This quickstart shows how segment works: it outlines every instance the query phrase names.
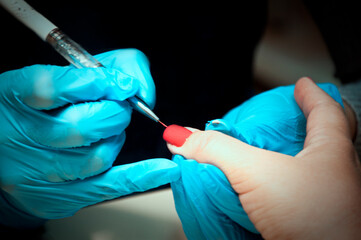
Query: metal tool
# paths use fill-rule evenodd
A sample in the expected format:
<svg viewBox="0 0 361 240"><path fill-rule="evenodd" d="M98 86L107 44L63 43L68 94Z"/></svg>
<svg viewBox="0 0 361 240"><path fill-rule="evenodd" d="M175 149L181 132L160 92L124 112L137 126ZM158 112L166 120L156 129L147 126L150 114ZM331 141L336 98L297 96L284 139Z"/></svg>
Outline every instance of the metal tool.
<svg viewBox="0 0 361 240"><path fill-rule="evenodd" d="M74 66L78 68L91 68L104 67L103 65L77 43L71 39L65 34L55 25L34 9L23 0L0 0L0 4L9 12L20 21L36 33L41 38L52 46L59 53ZM161 124L165 127L168 127L163 123L161 122L157 116L144 101L137 96L135 96L127 99L128 101L135 110L143 114L149 118Z"/></svg>

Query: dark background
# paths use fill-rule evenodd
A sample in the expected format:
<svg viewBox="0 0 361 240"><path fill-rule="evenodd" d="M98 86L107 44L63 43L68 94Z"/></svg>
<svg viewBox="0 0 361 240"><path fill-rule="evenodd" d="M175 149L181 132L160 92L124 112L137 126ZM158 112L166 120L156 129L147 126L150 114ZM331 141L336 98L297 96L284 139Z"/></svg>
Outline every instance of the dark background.
<svg viewBox="0 0 361 240"><path fill-rule="evenodd" d="M155 112L165 124L176 124L203 129L208 120L222 117L227 111L243 102L253 94L252 67L253 53L265 27L267 11L266 1L243 1L240 8L238 4L217 3L195 6L181 2L176 2L171 5L158 5L136 2L123 4L115 1L71 1L67 0L55 3L51 1L27 1L74 40L94 55L106 51L124 48L136 48L144 52L149 59L151 66L151 72L156 86L157 98ZM2 27L0 72L15 69L34 64L68 65L68 63L49 46L0 7L0 22ZM130 125L126 131L126 142L115 164L122 164L157 157L171 157L162 138L163 127L134 111Z"/></svg>

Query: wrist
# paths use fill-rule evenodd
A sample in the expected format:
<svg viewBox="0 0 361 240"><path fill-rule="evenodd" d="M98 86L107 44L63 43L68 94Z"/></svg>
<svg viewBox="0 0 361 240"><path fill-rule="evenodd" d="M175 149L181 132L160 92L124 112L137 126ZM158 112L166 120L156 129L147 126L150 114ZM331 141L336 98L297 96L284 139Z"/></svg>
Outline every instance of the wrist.
<svg viewBox="0 0 361 240"><path fill-rule="evenodd" d="M357 131L357 124L356 115L354 111L350 105L343 99L345 115L346 115L349 125L350 129L350 133L353 141L355 140Z"/></svg>

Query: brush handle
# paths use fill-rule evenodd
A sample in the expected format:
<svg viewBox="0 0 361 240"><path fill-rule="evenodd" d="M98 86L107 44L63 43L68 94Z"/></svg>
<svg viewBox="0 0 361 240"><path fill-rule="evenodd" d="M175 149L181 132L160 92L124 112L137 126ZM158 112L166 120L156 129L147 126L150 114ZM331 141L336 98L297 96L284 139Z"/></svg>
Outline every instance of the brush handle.
<svg viewBox="0 0 361 240"><path fill-rule="evenodd" d="M36 33L39 37L53 46L55 50L59 53L73 65L78 68L93 68L104 66L78 44L71 39L61 31L52 23L23 0L0 0L0 5L4 7L9 12L21 22ZM134 109L151 119L157 122L160 120L156 115L144 101L137 96L135 96L128 99L129 102Z"/></svg>
<svg viewBox="0 0 361 240"><path fill-rule="evenodd" d="M78 44L57 28L51 31L47 36L46 40L59 54L63 56L66 60L77 68L91 68L104 67L102 64Z"/></svg>
<svg viewBox="0 0 361 240"><path fill-rule="evenodd" d="M21 22L26 26L36 33L42 40L46 41L48 35L53 29L57 28L55 25L34 9L28 4L22 0L0 0L0 5Z"/></svg>

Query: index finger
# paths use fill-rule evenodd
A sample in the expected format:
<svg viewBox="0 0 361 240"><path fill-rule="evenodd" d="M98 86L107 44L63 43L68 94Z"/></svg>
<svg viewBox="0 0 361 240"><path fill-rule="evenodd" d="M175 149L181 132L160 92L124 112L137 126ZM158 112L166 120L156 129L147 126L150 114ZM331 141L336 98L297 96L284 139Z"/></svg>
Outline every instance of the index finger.
<svg viewBox="0 0 361 240"><path fill-rule="evenodd" d="M137 93L137 97L138 96L144 101L153 109L155 104L156 99L155 90L155 86L150 70L150 65L148 59L144 53L139 50L135 49L119 49L99 54L95 56L104 66L111 68L117 69L126 74L133 77L137 80L140 87Z"/></svg>
<svg viewBox="0 0 361 240"><path fill-rule="evenodd" d="M134 78L114 69L96 68L90 68L76 69L72 67L64 67L45 65L34 65L20 69L8 72L4 75L10 84L7 93L12 94L27 105L36 109L52 109L72 103L91 101L102 99L115 100L122 101L136 94L140 85L134 79Z"/></svg>

